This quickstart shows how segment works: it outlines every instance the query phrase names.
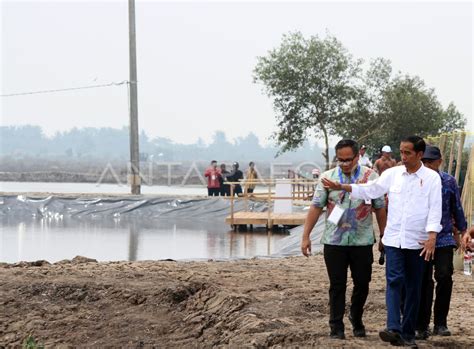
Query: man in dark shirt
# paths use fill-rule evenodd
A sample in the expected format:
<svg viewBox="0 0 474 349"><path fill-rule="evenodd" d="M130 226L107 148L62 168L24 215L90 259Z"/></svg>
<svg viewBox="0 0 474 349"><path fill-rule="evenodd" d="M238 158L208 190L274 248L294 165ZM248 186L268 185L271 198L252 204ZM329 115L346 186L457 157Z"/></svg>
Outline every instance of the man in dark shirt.
<svg viewBox="0 0 474 349"><path fill-rule="evenodd" d="M232 166L232 170L230 174L230 175L227 176L227 181L230 182L238 182L243 179L243 172L239 170L239 164L238 162L234 162ZM240 184L233 184L233 191L234 195L236 195L240 196L242 193L242 188Z"/></svg>
<svg viewBox="0 0 474 349"><path fill-rule="evenodd" d="M436 296L434 306L434 326L433 335L450 336L451 334L447 326L447 317L449 310L453 281L452 282L453 266L453 253L454 249L460 246L460 235L466 232L467 225L460 199L459 189L457 184L455 178L446 173L439 170L442 160L440 149L434 146L427 146L422 161L425 166L439 173L442 184L442 217L441 224L443 228L437 235L436 242L436 247L433 260L426 263L422 284L421 299L417 323L417 339L426 339L430 336L429 327L433 297L434 285L432 277L434 267L434 277L436 281ZM455 227L457 231L453 231L453 222Z"/></svg>

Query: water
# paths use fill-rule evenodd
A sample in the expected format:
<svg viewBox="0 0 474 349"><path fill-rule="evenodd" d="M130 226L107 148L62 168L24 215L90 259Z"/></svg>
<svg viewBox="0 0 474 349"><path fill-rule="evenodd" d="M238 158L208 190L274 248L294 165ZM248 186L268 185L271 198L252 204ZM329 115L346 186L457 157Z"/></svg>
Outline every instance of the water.
<svg viewBox="0 0 474 349"><path fill-rule="evenodd" d="M53 263L63 259L71 259L78 255L94 258L100 261L174 259L179 260L243 258L258 256L267 256L275 252L275 244L288 235L284 233L269 233L263 228L250 232L235 232L220 220L202 221L182 220L160 220L144 222L136 220L97 220L73 219L59 220L48 218L32 219L5 219L0 222L0 262L12 263L22 261L46 260Z"/></svg>
<svg viewBox="0 0 474 349"><path fill-rule="evenodd" d="M46 182L0 182L0 192L27 192L50 193L102 193L125 194L130 194L130 187L122 185L112 184L102 184L98 185L94 183L68 183ZM143 185L141 188L143 194L170 195L207 195L207 188L203 186L151 186Z"/></svg>
<svg viewBox="0 0 474 349"><path fill-rule="evenodd" d="M224 199L198 200L177 206L167 205L167 199L163 203L145 207L139 205L132 212L128 212L133 203L109 200L94 205L93 200L89 204L68 199L53 203L48 200L17 200L17 205L6 199L0 197L0 205L4 205L0 219L0 262L12 263L22 261L46 260L50 262L56 262L63 259L71 259L78 255L94 258L100 261L139 260L153 260L168 259L183 260L249 258L256 256L268 256L277 252L277 244L289 235L285 233L268 232L262 227L251 232L234 232L224 221L228 211L229 202ZM106 184L98 186L88 183L40 183L0 182L0 191L7 192L82 193L128 193L128 187ZM158 186L143 186L141 191L145 194L168 195L172 196L185 195L207 195L207 189L203 187L191 186L176 187ZM122 215L113 214L114 210L125 211ZM94 214L86 214L86 207Z"/></svg>

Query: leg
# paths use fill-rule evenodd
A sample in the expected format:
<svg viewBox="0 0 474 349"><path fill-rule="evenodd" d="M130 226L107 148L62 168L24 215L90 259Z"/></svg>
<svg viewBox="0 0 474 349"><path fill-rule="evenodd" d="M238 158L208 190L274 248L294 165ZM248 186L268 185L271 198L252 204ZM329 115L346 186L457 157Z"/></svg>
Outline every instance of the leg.
<svg viewBox="0 0 474 349"><path fill-rule="evenodd" d="M415 330L420 300L422 278L419 276L423 274L425 263L424 259L420 256L421 250L412 250L404 249L403 251L405 263L404 273L405 271L405 283L406 297L404 310L404 314L402 322L402 336L404 340L413 340L415 337Z"/></svg>
<svg viewBox="0 0 474 349"><path fill-rule="evenodd" d="M400 312L401 295L402 289L405 282L405 261L402 249L387 246L385 247L386 257L386 284L387 282L386 293L387 319L387 329L393 331L401 333Z"/></svg>
<svg viewBox="0 0 474 349"><path fill-rule="evenodd" d="M433 297L434 283L432 278L433 268L433 262L425 262L424 271L422 276L421 295L416 327L419 332L424 332L428 330L431 316L431 310L433 301ZM436 257L436 251L435 253L435 259Z"/></svg>
<svg viewBox="0 0 474 349"><path fill-rule="evenodd" d="M447 318L449 310L453 284L452 278L453 272L453 248L450 246L446 247L437 248L435 252L435 258L434 265L435 271L434 275L436 282L436 296L434 308L434 325L447 327Z"/></svg>
<svg viewBox="0 0 474 349"><path fill-rule="evenodd" d="M324 256L326 267L330 282L329 294L330 314L329 322L332 333L339 331L344 331L344 326L343 319L345 308L345 297L347 278L347 270L349 263L348 252L347 247L328 245L324 245Z"/></svg>
<svg viewBox="0 0 474 349"><path fill-rule="evenodd" d="M365 329L362 321L363 309L368 295L371 278L373 258L373 253L372 246L351 247L350 259L349 264L350 262L351 275L354 285L351 301L350 316L351 322L355 329Z"/></svg>

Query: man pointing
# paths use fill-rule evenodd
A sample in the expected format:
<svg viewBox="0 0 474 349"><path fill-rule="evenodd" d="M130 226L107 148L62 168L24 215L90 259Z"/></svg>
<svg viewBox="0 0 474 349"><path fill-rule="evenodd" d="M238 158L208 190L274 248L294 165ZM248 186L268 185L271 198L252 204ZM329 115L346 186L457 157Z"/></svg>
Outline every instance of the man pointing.
<svg viewBox="0 0 474 349"><path fill-rule="evenodd" d="M388 169L376 180L365 185L351 184L344 184L326 179L322 179L322 184L328 188L350 192L352 198L369 199L376 198L388 192L389 203L387 223L382 241L385 247L386 259L386 283L387 328L379 333L381 340L398 346L403 345L416 347L415 339L415 329L420 298L421 285L424 262L433 259L437 233L441 231L441 216L442 212L441 183L440 176L435 172L425 167L421 162L426 146L424 140L417 136L411 136L401 140L400 149L403 166L399 166ZM406 297L402 322L400 310L402 288L406 290Z"/></svg>

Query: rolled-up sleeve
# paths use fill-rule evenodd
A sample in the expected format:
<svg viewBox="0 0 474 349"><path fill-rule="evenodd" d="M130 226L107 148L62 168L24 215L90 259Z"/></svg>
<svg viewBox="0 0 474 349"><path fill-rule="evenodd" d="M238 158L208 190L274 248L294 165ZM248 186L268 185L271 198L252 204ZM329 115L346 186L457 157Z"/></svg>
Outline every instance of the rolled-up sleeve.
<svg viewBox="0 0 474 349"><path fill-rule="evenodd" d="M441 180L439 176L436 176L436 179L434 180L430 189L429 200L429 209L426 228L426 232L434 232L439 233L442 229L442 225L440 224L442 216L442 191Z"/></svg>

